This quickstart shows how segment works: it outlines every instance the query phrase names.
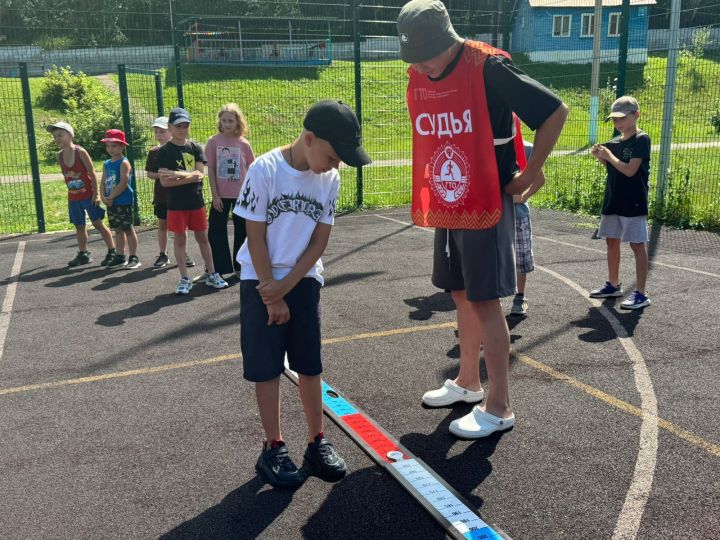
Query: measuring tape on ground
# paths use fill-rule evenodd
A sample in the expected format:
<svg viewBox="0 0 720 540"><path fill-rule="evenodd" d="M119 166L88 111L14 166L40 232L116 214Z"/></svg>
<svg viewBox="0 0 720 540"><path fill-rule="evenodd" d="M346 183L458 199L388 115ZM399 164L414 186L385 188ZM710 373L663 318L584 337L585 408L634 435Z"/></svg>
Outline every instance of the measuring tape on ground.
<svg viewBox="0 0 720 540"><path fill-rule="evenodd" d="M326 415L358 444L363 451L402 485L405 490L455 539L481 540L510 539L507 535L497 528L486 523L462 496L425 463L414 455L360 409L342 396L339 392L322 380L322 390L324 410ZM285 375L297 385L298 375L288 367L286 358Z"/></svg>

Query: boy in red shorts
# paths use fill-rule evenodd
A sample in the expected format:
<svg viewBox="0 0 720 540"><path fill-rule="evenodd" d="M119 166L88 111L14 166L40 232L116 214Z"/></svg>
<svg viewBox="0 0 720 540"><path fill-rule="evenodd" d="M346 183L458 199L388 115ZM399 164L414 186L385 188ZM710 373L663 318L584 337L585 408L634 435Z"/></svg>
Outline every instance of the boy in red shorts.
<svg viewBox="0 0 720 540"><path fill-rule="evenodd" d="M176 108L170 111L168 122L172 139L160 148L157 162L161 185L168 188L167 201L167 229L174 234L174 246L175 256L181 277L175 291L179 295L187 295L192 287L192 280L189 276L186 263L186 230L193 231L209 274L205 281L206 285L218 289L226 288L228 284L215 272L211 250L208 240L208 227L202 191L205 159L202 147L188 138L191 117L185 109Z"/></svg>

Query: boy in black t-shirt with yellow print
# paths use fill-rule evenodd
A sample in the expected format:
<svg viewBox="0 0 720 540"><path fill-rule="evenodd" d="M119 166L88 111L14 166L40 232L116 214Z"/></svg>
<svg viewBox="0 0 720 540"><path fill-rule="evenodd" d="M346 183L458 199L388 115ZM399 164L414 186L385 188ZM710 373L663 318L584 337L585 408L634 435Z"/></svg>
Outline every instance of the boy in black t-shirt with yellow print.
<svg viewBox="0 0 720 540"><path fill-rule="evenodd" d="M204 260L208 275L205 281L206 285L218 289L226 288L228 284L215 272L211 250L208 239L208 224L206 216L202 191L205 159L202 147L188 138L191 117L185 109L177 108L170 111L168 123L172 138L159 149L157 162L161 185L168 189L167 200L167 229L174 234L174 252L181 278L176 288L176 295L187 295L192 287L192 281L188 273L186 262L186 230L192 230Z"/></svg>
<svg viewBox="0 0 720 540"><path fill-rule="evenodd" d="M636 287L629 297L620 304L622 309L641 309L651 304L646 294L646 283L648 272L648 255L647 251L648 233L647 227L649 174L651 143L649 136L636 126L640 114L637 100L630 96L623 96L614 102L607 120L613 119L614 127L621 134L603 145L595 144L590 152L607 167L607 180L598 235L606 239L609 278L605 285L591 291L590 296L594 298L618 297L624 295L619 281L620 247L622 242L629 243L635 257L636 275Z"/></svg>

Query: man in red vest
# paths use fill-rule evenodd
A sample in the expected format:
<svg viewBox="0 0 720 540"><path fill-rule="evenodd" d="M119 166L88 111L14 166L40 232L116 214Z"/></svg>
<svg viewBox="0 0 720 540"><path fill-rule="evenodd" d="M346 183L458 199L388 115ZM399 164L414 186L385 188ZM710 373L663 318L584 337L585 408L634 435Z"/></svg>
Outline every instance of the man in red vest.
<svg viewBox="0 0 720 540"><path fill-rule="evenodd" d="M461 356L458 376L422 397L427 406L447 406L457 402L478 403L469 414L450 423L450 432L462 438L478 438L511 428L515 421L509 398L509 332L499 299L516 293L513 194L520 194L544 181L541 169L557 140L567 117L568 108L549 90L514 67L507 53L481 42L460 39L441 0L412 0L403 7L397 20L401 59L410 64L407 103L413 128L413 220L419 226L436 227L432 283L439 288L451 291L456 306ZM515 147L520 128L515 115L536 132L533 154L521 172ZM480 348L483 347L488 376L486 396L479 378Z"/></svg>

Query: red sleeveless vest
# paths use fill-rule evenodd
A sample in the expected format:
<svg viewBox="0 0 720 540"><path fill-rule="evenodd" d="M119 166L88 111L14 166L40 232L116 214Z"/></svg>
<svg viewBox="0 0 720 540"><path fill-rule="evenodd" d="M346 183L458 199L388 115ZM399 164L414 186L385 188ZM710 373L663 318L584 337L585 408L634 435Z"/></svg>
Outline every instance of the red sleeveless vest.
<svg viewBox="0 0 720 540"><path fill-rule="evenodd" d="M455 229L483 229L495 226L501 218L502 202L493 135L486 99L483 69L487 56L500 54L509 57L507 53L481 42L467 40L464 45L463 55L451 73L441 81L432 81L412 68L408 70L410 78L406 98L413 129L413 171L412 216L414 223L419 226ZM519 121L515 118L515 145L522 149ZM525 158L522 150L517 155Z"/></svg>
<svg viewBox="0 0 720 540"><path fill-rule="evenodd" d="M68 167L63 160L63 151L59 152L58 157L66 186L68 189L68 199L71 201L84 200L92 197L93 193L90 174L82 161L77 145L75 148L74 163L72 167Z"/></svg>

